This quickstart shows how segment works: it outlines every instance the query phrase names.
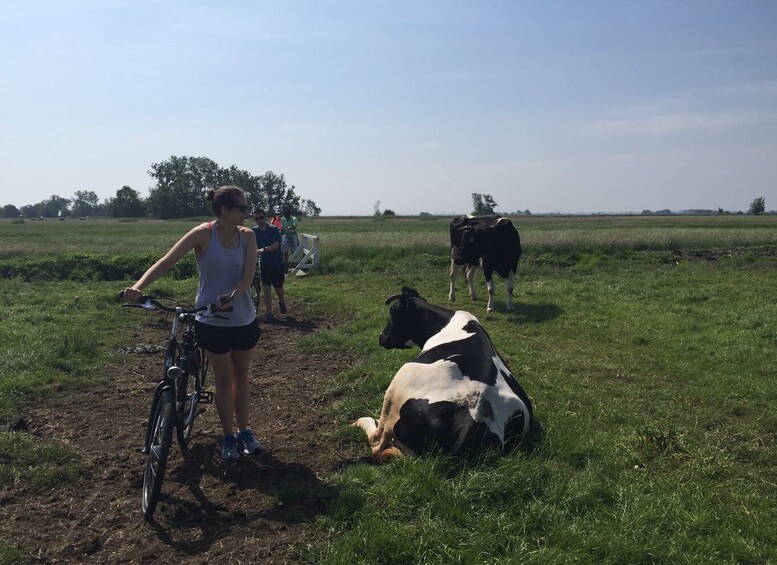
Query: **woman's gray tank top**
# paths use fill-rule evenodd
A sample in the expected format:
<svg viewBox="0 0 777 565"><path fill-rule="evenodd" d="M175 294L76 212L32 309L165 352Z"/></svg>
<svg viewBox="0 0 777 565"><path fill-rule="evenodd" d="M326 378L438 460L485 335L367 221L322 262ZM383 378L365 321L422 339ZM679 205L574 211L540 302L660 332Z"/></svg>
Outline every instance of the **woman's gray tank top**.
<svg viewBox="0 0 777 565"><path fill-rule="evenodd" d="M199 286L195 305L199 307L218 302L218 296L231 292L242 278L244 263L246 244L243 233L239 231L239 245L234 249L228 249L222 246L217 235L215 226L212 222L209 226L211 235L208 247L204 254L196 259L199 277ZM254 321L256 316L255 306L251 298L249 289L233 298L233 312L219 312L219 315L228 318L204 317L198 314L196 318L199 322L216 326L235 327L248 325Z"/></svg>

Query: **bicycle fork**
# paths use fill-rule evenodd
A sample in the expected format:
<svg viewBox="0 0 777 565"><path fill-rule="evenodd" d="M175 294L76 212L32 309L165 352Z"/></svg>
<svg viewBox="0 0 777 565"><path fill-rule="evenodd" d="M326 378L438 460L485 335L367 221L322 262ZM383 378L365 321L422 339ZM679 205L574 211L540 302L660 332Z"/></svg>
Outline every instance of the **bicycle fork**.
<svg viewBox="0 0 777 565"><path fill-rule="evenodd" d="M157 406L161 402L164 395L164 391L173 387L169 383L164 380L158 383L155 388L149 416L149 424L146 429L145 434L144 445L141 451L144 455L149 455L149 448L153 435L155 432L154 428L153 417L156 412Z"/></svg>

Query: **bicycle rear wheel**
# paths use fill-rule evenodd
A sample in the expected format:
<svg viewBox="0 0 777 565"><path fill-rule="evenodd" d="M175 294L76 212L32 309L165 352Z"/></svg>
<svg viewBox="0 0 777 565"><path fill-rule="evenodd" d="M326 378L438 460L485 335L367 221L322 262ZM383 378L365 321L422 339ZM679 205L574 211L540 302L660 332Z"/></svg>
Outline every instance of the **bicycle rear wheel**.
<svg viewBox="0 0 777 565"><path fill-rule="evenodd" d="M173 391L169 389L164 389L159 397L155 411L147 424L152 427L144 471L142 498L142 508L144 519L148 522L152 517L160 496L167 461L172 441L172 433L175 421L175 400Z"/></svg>
<svg viewBox="0 0 777 565"><path fill-rule="evenodd" d="M200 365L201 369L200 374L200 385L203 389L205 387L206 379L209 368L209 360L206 353L205 353L204 349L200 348L198 350L200 357Z"/></svg>
<svg viewBox="0 0 777 565"><path fill-rule="evenodd" d="M261 260L258 260L254 277L251 288L251 296L256 308L258 309L263 299L262 285L261 272Z"/></svg>
<svg viewBox="0 0 777 565"><path fill-rule="evenodd" d="M251 297L256 309L259 308L263 300L263 294L260 280L254 279L251 289Z"/></svg>

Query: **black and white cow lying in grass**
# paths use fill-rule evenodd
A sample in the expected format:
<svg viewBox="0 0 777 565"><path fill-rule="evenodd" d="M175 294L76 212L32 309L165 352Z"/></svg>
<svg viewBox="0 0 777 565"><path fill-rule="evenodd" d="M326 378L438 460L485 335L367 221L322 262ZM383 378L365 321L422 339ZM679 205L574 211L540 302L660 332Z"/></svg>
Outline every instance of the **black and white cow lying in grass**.
<svg viewBox="0 0 777 565"><path fill-rule="evenodd" d="M526 436L532 424L532 407L530 399L515 379L495 349L487 333L474 316L464 311L452 311L428 304L413 288L404 287L401 294L388 298L386 304L392 303L389 322L379 337L379 344L386 348L410 348L412 343L423 349L417 357L400 368L386 391L379 421L369 417L359 418L353 425L365 430L374 455L391 454L398 448L401 452L419 454L435 450L459 456L491 447L503 450L510 449Z"/></svg>

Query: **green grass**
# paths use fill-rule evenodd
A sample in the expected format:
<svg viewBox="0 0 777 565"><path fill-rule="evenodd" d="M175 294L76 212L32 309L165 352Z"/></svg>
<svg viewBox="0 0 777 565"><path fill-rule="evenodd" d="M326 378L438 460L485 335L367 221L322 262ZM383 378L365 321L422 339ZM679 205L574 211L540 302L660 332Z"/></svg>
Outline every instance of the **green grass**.
<svg viewBox="0 0 777 565"><path fill-rule="evenodd" d="M479 301L469 302L460 280L457 307L471 311L481 320L514 374L534 400L544 435L536 448L501 457L490 454L461 463L442 456L401 458L381 467L353 464L330 479L337 494L316 525L330 534L326 545L304 552L305 558L324 563L502 563L777 562L777 337L776 277L777 221L774 217L725 216L680 218L519 218L525 254L517 278L514 313L505 312L504 285L497 280L497 313L485 316L485 284L478 278ZM332 450L369 453L364 433L347 425L359 416L379 414L383 393L398 367L418 352L380 349L376 338L388 319L384 299L404 285L413 285L432 303L447 305L447 220L400 220L347 219L303 220L300 231L321 235L324 268L305 278L288 280L288 294L316 314L339 323L301 340L304 347L317 352L352 351L358 361L329 384L335 418L341 423L334 436ZM0 281L7 308L0 333L0 415L23 414L24 406L109 377L100 373L146 316L119 310L115 294L123 283L40 281L31 284L15 279ZM42 258L60 244L66 253L99 253L160 252L187 229L187 222L142 223L105 222L99 230L86 222L0 224L0 241L31 227L51 230L38 243ZM193 281L165 278L153 290L175 296L193 296ZM9 260L34 250L20 243L0 255ZM0 460L23 464L0 444ZM278 500L292 499L296 493L280 488ZM62 235L67 228L81 233L72 239Z"/></svg>
<svg viewBox="0 0 777 565"><path fill-rule="evenodd" d="M0 417L9 418L25 406L49 394L72 387L93 386L108 377L100 372L109 362L118 360L117 350L131 341L132 332L140 319L138 313L120 309L119 290L125 286L120 283L80 283L69 281L26 283L19 279L0 279L0 291L6 304L3 315L4 322L0 329ZM185 288L181 293L191 294L191 281L166 281L159 287L162 292L167 288Z"/></svg>
<svg viewBox="0 0 777 565"><path fill-rule="evenodd" d="M655 562L766 561L776 559L777 418L774 413L777 396L774 322L777 308L763 298L777 291L771 261L750 262L734 256L712 261L665 262L658 256L656 261L618 261L610 266L522 269L515 313L498 312L486 318L484 301L458 303L479 316L520 382L534 398L545 438L536 451L457 465L443 457L409 458L381 468L352 467L335 478L339 494L320 526L336 533L318 557L326 563L348 562L351 555L362 556L363 562L549 562L579 560L587 562ZM334 392L342 422L379 413L383 392L397 368L416 352L382 351L375 340L387 318L381 300L403 284L413 284L434 303L446 303L446 276L431 269L390 279L377 275L362 275L355 291L351 277L322 277L304 281L315 306L326 310L349 309L353 322L305 339L310 347L321 350L349 347L365 360L342 375ZM340 445L368 452L363 433L349 429L337 434Z"/></svg>
<svg viewBox="0 0 777 565"><path fill-rule="evenodd" d="M27 553L17 549L13 546L0 539L0 564L5 565L20 565L34 562L33 561L32 557Z"/></svg>
<svg viewBox="0 0 777 565"><path fill-rule="evenodd" d="M724 249L773 245L777 222L777 215L724 216L625 217L523 217L514 219L528 257L536 257L544 253L615 252L635 250L708 249ZM128 222L120 220L100 219L14 223L8 220L0 220L0 258L21 255L52 255L78 253L117 254L145 252L162 254L189 229L210 218L174 221L142 220ZM324 251L331 255L363 254L367 250L409 249L448 257L448 218L417 219L405 218L378 220L370 218L304 218L300 223L299 232L321 236ZM253 225L253 220L247 220L246 225Z"/></svg>
<svg viewBox="0 0 777 565"><path fill-rule="evenodd" d="M72 450L63 446L54 444L46 444L35 438L23 432L7 432L0 435L0 488L10 488L22 482L26 483L37 489L48 488L63 484L77 482L80 473L79 458Z"/></svg>

